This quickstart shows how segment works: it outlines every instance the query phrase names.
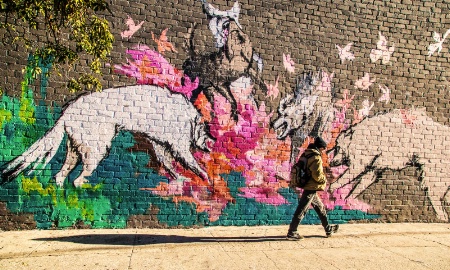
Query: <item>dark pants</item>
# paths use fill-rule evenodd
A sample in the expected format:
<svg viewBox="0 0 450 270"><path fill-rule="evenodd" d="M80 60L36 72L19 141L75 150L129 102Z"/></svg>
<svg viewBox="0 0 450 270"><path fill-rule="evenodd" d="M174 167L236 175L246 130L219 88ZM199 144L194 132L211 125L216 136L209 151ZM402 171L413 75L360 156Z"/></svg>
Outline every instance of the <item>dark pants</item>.
<svg viewBox="0 0 450 270"><path fill-rule="evenodd" d="M298 226L301 221L304 217L309 209L310 206L312 205L314 209L317 213L321 221L323 227L326 229L329 224L328 222L327 215L325 207L317 193L317 191L304 190L300 199L299 200L298 205L291 222L289 228L289 232L293 232L297 231Z"/></svg>

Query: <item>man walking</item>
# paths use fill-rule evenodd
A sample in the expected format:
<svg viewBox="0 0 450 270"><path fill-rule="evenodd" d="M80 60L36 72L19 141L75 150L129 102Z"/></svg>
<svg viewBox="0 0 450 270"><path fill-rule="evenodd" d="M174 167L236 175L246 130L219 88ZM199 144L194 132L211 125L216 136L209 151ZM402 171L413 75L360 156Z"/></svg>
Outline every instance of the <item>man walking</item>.
<svg viewBox="0 0 450 270"><path fill-rule="evenodd" d="M298 225L304 217L311 204L317 213L325 230L326 236L329 237L339 229L339 225L330 225L328 222L327 215L325 207L317 193L317 191L321 191L325 190L327 181L326 176L323 170L323 164L321 156L323 151L325 151L327 146L326 142L320 137L316 137L314 143L310 144L303 155L309 156L306 167L310 175L310 179L303 188L303 193L299 200L297 208L294 214L288 230L287 239L292 240L300 240L304 238L297 231Z"/></svg>

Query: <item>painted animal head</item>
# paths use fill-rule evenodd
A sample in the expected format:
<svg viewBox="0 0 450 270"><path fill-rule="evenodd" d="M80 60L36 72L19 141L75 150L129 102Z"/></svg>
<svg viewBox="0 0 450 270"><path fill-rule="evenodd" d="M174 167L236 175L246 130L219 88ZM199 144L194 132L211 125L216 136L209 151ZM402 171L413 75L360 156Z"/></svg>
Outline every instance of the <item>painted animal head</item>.
<svg viewBox="0 0 450 270"><path fill-rule="evenodd" d="M315 88L319 86L322 80L322 72L316 73L315 74L311 73L304 73L302 78L298 80L293 93L288 95L280 101L278 108L278 118L272 122L272 126L277 134L277 138L281 140L292 134L301 127L304 126L314 109L314 106L319 96Z"/></svg>
<svg viewBox="0 0 450 270"><path fill-rule="evenodd" d="M333 155L332 161L330 162L330 166L333 167L344 165L349 166L351 161L348 154L350 145L352 139L353 131L352 129L348 129L340 133L336 140L336 145L333 150L334 150Z"/></svg>
<svg viewBox="0 0 450 270"><path fill-rule="evenodd" d="M216 39L216 47L221 48L225 46L229 32L229 28L230 22L234 22L241 30L242 28L239 22L239 18L240 8L239 3L236 1L231 9L227 11L222 11L216 8L205 0L201 0L203 8L204 13L208 16L209 23L209 27L212 33Z"/></svg>

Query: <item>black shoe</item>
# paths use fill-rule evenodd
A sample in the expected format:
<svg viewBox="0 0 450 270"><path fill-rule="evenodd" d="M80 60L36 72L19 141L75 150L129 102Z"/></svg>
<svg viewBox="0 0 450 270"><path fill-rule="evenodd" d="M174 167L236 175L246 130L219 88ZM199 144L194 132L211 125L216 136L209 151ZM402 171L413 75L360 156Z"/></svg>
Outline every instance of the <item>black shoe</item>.
<svg viewBox="0 0 450 270"><path fill-rule="evenodd" d="M325 230L326 231L326 235L327 237L331 237L333 233L334 233L338 232L339 226L340 225L328 225Z"/></svg>
<svg viewBox="0 0 450 270"><path fill-rule="evenodd" d="M305 238L297 233L299 232L288 232L287 236L285 237L289 240L298 241L303 239Z"/></svg>

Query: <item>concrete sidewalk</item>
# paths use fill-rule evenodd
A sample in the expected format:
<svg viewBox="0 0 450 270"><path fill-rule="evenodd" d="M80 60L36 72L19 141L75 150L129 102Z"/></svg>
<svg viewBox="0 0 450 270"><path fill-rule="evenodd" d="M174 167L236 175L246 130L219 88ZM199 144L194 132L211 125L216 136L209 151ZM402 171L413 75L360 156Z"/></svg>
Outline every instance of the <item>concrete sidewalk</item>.
<svg viewBox="0 0 450 270"><path fill-rule="evenodd" d="M440 269L450 269L450 224L408 224L342 224L339 233L330 238L326 238L321 226L301 225L299 231L306 238L301 241L289 241L285 239L287 226L250 227L210 227L198 229L115 229L93 230L44 230L0 232L0 269L61 269L65 270L78 269L251 269Z"/></svg>

